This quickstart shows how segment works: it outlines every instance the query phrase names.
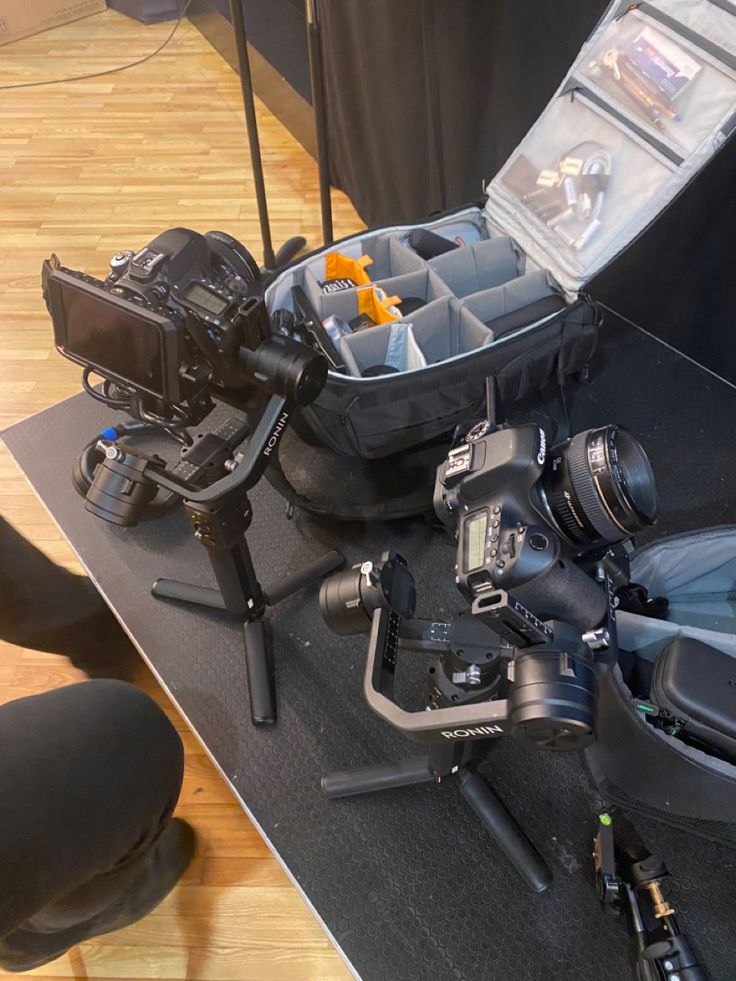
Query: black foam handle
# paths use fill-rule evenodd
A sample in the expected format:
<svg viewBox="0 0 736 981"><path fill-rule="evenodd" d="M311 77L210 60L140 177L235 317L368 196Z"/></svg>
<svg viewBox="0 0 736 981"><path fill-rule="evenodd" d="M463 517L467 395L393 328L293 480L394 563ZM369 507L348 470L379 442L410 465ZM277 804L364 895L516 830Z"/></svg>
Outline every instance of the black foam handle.
<svg viewBox="0 0 736 981"><path fill-rule="evenodd" d="M572 562L559 559L546 572L525 584L513 589L513 596L541 620L555 619L573 625L582 632L598 628L607 616L608 608L608 598L605 586L595 581Z"/></svg>
<svg viewBox="0 0 736 981"><path fill-rule="evenodd" d="M275 683L273 658L266 635L266 629L263 621L257 620L244 624L245 653L251 715L253 724L259 726L275 724L277 717Z"/></svg>

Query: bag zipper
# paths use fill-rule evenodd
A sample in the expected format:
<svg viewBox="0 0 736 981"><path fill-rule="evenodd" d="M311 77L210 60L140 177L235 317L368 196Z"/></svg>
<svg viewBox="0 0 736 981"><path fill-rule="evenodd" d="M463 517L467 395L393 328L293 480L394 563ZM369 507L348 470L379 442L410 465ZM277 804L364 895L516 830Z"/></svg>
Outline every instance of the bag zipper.
<svg viewBox="0 0 736 981"><path fill-rule="evenodd" d="M736 16L736 12L733 7L729 0L708 0L711 4L725 11L733 16Z"/></svg>
<svg viewBox="0 0 736 981"><path fill-rule="evenodd" d="M613 106L609 101L592 90L584 83L574 76L571 79L571 86L565 90L579 94L586 101L596 106L604 113L616 121L633 136L638 137L638 142L646 143L646 148L650 148L655 151L676 167L682 166L685 159L668 144L653 136L621 108Z"/></svg>

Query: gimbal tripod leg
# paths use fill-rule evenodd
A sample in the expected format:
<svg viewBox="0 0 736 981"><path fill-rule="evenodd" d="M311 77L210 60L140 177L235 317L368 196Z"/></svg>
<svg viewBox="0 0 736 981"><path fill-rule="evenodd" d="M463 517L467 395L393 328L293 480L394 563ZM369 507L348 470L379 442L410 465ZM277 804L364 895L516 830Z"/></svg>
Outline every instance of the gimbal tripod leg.
<svg viewBox="0 0 736 981"><path fill-rule="evenodd" d="M535 892L541 893L552 883L552 874L548 867L509 812L484 779L470 768L464 768L458 774L462 795L511 862Z"/></svg>
<svg viewBox="0 0 736 981"><path fill-rule="evenodd" d="M253 724L258 726L275 724L277 718L274 659L264 623L260 615L244 624L245 663L248 683L250 707ZM270 585L262 594L266 606L273 606L344 564L344 557L339 551L330 551L293 573Z"/></svg>
<svg viewBox="0 0 736 981"><path fill-rule="evenodd" d="M277 715L276 708L275 675L273 653L266 634L266 626L261 619L244 623L245 660L251 716L253 724L258 726L275 724Z"/></svg>
<svg viewBox="0 0 736 981"><path fill-rule="evenodd" d="M265 602L269 606L274 606L301 589L331 572L336 570L344 564L346 558L338 551L334 550L326 553L305 566L277 581L268 585L264 591Z"/></svg>
<svg viewBox="0 0 736 981"><path fill-rule="evenodd" d="M429 756L410 759L364 767L349 771L336 771L322 777L321 786L324 794L329 798L333 799L364 794L422 783L435 781L435 776L429 765Z"/></svg>

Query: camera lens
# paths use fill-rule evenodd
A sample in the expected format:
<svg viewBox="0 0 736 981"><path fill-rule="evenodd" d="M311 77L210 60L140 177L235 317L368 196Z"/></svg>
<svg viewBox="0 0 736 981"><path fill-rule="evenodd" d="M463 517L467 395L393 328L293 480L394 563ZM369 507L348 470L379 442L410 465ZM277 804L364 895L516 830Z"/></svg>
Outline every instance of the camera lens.
<svg viewBox="0 0 736 981"><path fill-rule="evenodd" d="M642 446L630 433L615 424L584 431L552 449L542 485L547 506L555 524L573 544L586 548L617 542L653 524L659 512L659 498L655 479L650 463Z"/></svg>

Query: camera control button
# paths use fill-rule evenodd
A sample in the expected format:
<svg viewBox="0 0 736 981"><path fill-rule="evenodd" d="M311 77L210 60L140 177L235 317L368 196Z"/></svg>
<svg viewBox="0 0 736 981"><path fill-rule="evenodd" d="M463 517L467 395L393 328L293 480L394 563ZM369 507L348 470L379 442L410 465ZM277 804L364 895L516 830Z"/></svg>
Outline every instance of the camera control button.
<svg viewBox="0 0 736 981"><path fill-rule="evenodd" d="M547 538L542 534L536 533L529 537L529 547L535 551L543 551L547 548L549 543Z"/></svg>

